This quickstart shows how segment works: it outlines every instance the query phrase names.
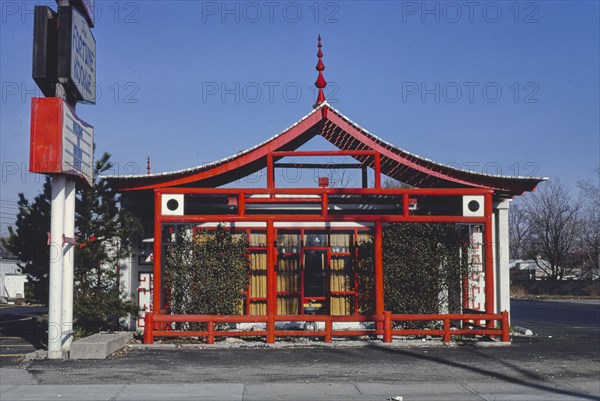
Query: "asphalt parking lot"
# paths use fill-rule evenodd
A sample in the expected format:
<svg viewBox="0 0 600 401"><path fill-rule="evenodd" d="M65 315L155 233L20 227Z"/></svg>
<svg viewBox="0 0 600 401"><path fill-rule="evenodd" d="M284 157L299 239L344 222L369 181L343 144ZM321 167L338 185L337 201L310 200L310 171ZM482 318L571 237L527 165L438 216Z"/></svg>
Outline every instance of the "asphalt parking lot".
<svg viewBox="0 0 600 401"><path fill-rule="evenodd" d="M375 383L393 385L400 383L487 383L491 385L509 385L558 397L581 399L598 399L593 395L570 385L574 383L591 383L592 394L600 394L600 301L580 302L513 301L513 325L526 325L534 330L535 336L515 336L511 346L443 345L437 340L423 342L407 342L399 347L386 347L377 342L354 347L305 344L282 348L256 344L252 347L233 346L225 349L206 346L198 348L131 347L100 361L33 361L24 366L37 384L58 385L146 385L160 383L183 383L235 385L285 385L289 383L323 385L330 383ZM594 383L598 383L597 393Z"/></svg>
<svg viewBox="0 0 600 401"><path fill-rule="evenodd" d="M44 322L47 311L47 307L29 306L0 305L0 367L14 366L18 366L22 359L23 355L44 347L46 340L46 331Z"/></svg>
<svg viewBox="0 0 600 401"><path fill-rule="evenodd" d="M324 381L345 382L358 380L383 382L430 380L448 381L455 380L503 380L515 383L524 383L579 379L600 380L600 352L597 345L586 343L584 347L550 338L537 338L517 337L511 346L495 347L461 346L445 346L429 344L398 347L383 347L379 345L348 347L301 346L293 348L277 348L265 347L217 349L213 348L131 349L102 361L35 361L27 368L40 383L60 384L190 382L223 382L266 383L291 381L306 382L320 382Z"/></svg>
<svg viewBox="0 0 600 401"><path fill-rule="evenodd" d="M401 347L383 347L378 343L359 347L299 345L295 347L273 348L260 345L248 348L235 347L227 349L218 349L207 346L200 348L130 348L103 361L37 361L30 364L28 369L40 383L111 383L202 382L238 382L255 383L284 381L317 382L326 380L340 382L358 380L388 382L403 380L454 380L458 378L466 380L504 380L512 382L542 383L553 380L587 379L600 381L600 302L588 304L515 301L513 324L526 324L532 321L519 321L520 315L530 319L536 318L535 336L514 336L512 346L442 346L438 340L420 343L411 342ZM539 312L545 309L561 311L561 318Z"/></svg>

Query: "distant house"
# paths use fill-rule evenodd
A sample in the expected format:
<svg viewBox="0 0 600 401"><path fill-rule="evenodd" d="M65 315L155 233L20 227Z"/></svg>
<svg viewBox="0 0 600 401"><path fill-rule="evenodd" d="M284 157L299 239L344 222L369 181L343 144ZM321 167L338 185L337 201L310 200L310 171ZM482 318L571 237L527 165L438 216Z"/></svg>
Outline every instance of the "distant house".
<svg viewBox="0 0 600 401"><path fill-rule="evenodd" d="M511 259L509 262L509 269L513 280L518 279L542 280L549 277L552 270L551 266L549 262L538 257L537 260L531 259L526 260L518 259ZM574 268L564 270L565 273L562 278L564 280L575 280L598 277L597 273L594 277L594 272L582 272L581 269Z"/></svg>
<svg viewBox="0 0 600 401"><path fill-rule="evenodd" d="M511 280L525 280L527 279L532 280L536 278L536 272L537 266L534 260L510 259L509 264L509 268Z"/></svg>
<svg viewBox="0 0 600 401"><path fill-rule="evenodd" d="M582 271L579 275L580 280L581 279L594 280L600 280L600 269L590 269L588 270Z"/></svg>
<svg viewBox="0 0 600 401"><path fill-rule="evenodd" d="M17 260L10 260L0 259L0 303L11 303L17 300L25 298L25 284L27 281L27 275L22 273Z"/></svg>

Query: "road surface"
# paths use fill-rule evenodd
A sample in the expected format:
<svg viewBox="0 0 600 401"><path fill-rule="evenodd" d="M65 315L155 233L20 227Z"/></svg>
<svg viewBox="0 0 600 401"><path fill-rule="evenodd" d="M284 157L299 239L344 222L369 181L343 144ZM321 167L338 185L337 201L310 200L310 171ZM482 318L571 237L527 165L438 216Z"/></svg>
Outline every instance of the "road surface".
<svg viewBox="0 0 600 401"><path fill-rule="evenodd" d="M265 347L218 349L207 347L200 349L170 348L132 348L101 361L37 361L29 364L23 382L37 383L2 388L1 400L47 399L113 400L156 399L239 400L383 400L396 395L404 396L404 401L417 399L434 400L600 400L600 322L598 318L599 301L591 305L571 302L513 301L513 324L523 325L534 330L535 336L514 336L512 346L442 346L439 341L400 347L384 347L379 344L356 347L307 346L288 348Z"/></svg>

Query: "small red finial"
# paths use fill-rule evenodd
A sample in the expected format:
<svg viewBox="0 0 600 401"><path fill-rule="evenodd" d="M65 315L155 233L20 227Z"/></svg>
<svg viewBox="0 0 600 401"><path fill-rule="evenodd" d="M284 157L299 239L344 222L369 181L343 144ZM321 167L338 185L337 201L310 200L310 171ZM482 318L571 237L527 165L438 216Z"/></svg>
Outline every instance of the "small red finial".
<svg viewBox="0 0 600 401"><path fill-rule="evenodd" d="M148 155L147 160L147 174L150 175L151 173L151 169L150 158Z"/></svg>
<svg viewBox="0 0 600 401"><path fill-rule="evenodd" d="M319 90L318 95L315 106L317 106L325 101L324 88L326 87L327 83L324 78L322 73L325 69L322 59L323 55L321 48L322 48L321 39L320 34L318 37L318 54L317 52L318 62L316 68L319 74L317 79L315 85Z"/></svg>

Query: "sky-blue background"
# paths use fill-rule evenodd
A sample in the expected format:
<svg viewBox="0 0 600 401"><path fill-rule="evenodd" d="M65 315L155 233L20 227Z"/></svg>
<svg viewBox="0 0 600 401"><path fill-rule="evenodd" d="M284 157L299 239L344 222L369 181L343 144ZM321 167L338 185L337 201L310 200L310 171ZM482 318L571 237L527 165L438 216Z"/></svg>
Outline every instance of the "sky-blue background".
<svg viewBox="0 0 600 401"><path fill-rule="evenodd" d="M322 34L328 100L340 111L375 134L407 150L434 160L482 172L557 177L574 189L579 180L592 178L600 162L599 9L598 1L474 2L346 1L264 2L143 1L99 1L96 5L97 76L99 98L96 105L78 105L77 114L95 127L97 152L110 151L118 173L145 173L147 155L151 156L153 173L185 168L216 160L251 146L284 129L309 112L315 99L316 36ZM40 178L28 173L30 97L41 95L31 78L33 1L2 1L0 26L1 134L1 232L6 234L5 225L14 221L14 204L18 191L32 197L41 187ZM55 7L52 0L38 3ZM470 100L469 86L475 89Z"/></svg>

